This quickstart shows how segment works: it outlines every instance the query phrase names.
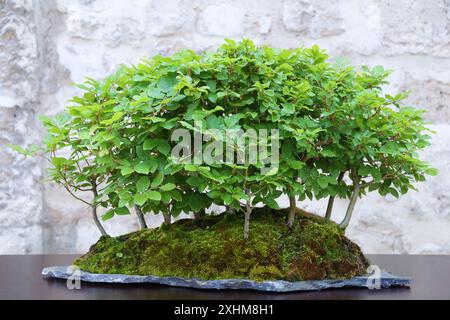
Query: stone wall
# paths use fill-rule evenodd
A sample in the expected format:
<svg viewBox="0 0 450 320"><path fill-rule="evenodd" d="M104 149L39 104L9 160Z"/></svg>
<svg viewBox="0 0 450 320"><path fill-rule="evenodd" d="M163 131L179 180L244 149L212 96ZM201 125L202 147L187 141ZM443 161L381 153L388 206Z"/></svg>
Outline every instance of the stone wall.
<svg viewBox="0 0 450 320"><path fill-rule="evenodd" d="M0 146L0 253L72 253L84 251L99 236L85 207L73 200L62 189L45 182L45 163L39 160L27 159L2 146L7 143L26 145L38 142L43 134L37 119L38 114L52 115L63 109L68 99L77 92L69 84L82 81L84 76L102 77L114 70L119 63L133 63L147 55L171 53L181 48L198 50L213 49L227 37L235 38L248 37L260 43L281 47L294 47L316 43L329 51L332 57L347 56L354 64L381 65L395 70L388 92L404 89L413 90L407 101L411 105L427 109L426 117L431 121L436 132L432 146L422 156L440 169L440 174L420 186L420 191L411 193L399 200L372 195L357 205L355 217L347 233L369 253L450 253L450 42L450 0L251 0L247 1L233 0L131 0L127 1L95 0L66 1L62 0L0 0ZM132 216L116 218L106 224L107 230L114 235L136 229L138 224ZM307 209L323 213L325 202L303 204ZM157 225L162 219L157 216L148 216L149 225ZM342 215L346 201L339 201L336 210Z"/></svg>

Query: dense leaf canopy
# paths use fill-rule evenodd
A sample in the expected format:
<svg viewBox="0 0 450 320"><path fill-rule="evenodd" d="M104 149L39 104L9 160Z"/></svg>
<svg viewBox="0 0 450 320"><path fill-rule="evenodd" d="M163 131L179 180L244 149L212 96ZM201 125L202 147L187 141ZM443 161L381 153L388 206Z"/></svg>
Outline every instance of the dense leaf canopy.
<svg viewBox="0 0 450 320"><path fill-rule="evenodd" d="M381 195L391 194L397 197L413 188L413 182L425 180L425 174L436 174L435 170L418 158L417 151L427 146L429 137L420 110L401 106L404 93L393 96L382 93L382 89L390 72L379 66L355 68L341 59L330 62L327 55L317 47L292 49L275 49L268 46L256 47L249 39L238 42L228 40L215 52L198 54L187 49L170 56L155 56L134 66L122 66L112 75L102 80L87 79L84 84L78 85L84 92L75 97L65 113L53 119L44 118L43 122L49 133L45 143L45 151L51 154L51 178L62 184L78 198L78 191L95 190L95 204L109 208L103 219L129 213L129 209L137 205L144 212L165 213L176 217L181 212L198 212L215 204L239 209L260 204L278 208L276 200L282 193L299 198L350 197L356 191L356 197L377 189ZM244 164L221 162L209 163L175 162L170 152L177 142L171 139L173 131L180 128L203 132L209 129L229 129L240 130L279 129L280 156L275 169L261 171L274 151L270 147L265 159L259 156L256 163ZM203 145L204 150L215 142L224 140L224 135L211 136ZM260 143L271 144L268 137ZM233 155L238 156L238 150L232 149ZM195 127L195 122L202 124L200 129Z"/></svg>

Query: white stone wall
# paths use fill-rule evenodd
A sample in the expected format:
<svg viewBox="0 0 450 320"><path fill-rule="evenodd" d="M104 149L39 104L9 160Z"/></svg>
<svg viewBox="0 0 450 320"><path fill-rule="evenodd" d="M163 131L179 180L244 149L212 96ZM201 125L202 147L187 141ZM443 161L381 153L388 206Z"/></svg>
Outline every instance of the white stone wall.
<svg viewBox="0 0 450 320"><path fill-rule="evenodd" d="M396 70L386 90L411 89L412 93L407 102L411 105L427 109L426 117L431 121L436 132L432 146L422 156L440 169L440 174L420 186L420 191L411 193L399 200L372 195L357 204L355 217L348 230L349 236L360 244L367 253L450 253L450 0L230 0L133 0L123 1L101 0L0 0L0 253L75 253L85 251L99 236L85 207L73 200L60 188L45 182L45 163L39 160L27 159L3 147L5 143L28 144L38 142L43 134L37 119L38 114L54 114L63 109L67 100L76 92L69 84L82 81L84 76L102 77L114 70L119 63L136 63L141 57L158 53L167 54L184 47L198 50L213 49L227 37L237 39L246 37L278 47L295 47L317 43L328 51L332 57L346 56L355 64L380 65ZM138 225L133 217L118 217L105 224L111 234L118 234L136 229ZM307 209L320 213L324 212L325 202L303 204ZM345 201L338 201L336 219L344 211ZM160 217L148 217L149 224L156 225L161 221Z"/></svg>

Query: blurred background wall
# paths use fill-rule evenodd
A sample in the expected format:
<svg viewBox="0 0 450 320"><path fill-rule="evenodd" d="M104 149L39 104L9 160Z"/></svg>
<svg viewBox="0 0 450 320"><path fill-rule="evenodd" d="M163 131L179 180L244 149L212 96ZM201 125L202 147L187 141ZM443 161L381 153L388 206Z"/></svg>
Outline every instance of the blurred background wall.
<svg viewBox="0 0 450 320"><path fill-rule="evenodd" d="M251 0L247 1L203 0L134 0L122 1L100 0L0 0L0 254L33 253L77 253L85 251L99 236L85 207L68 196L61 187L45 182L45 165L40 159L27 159L3 147L7 143L26 145L40 141L43 132L37 119L38 114L52 115L62 110L70 97L76 93L70 83L82 81L84 76L103 77L111 72L121 63L134 63L144 56L158 53L169 54L181 48L200 50L214 49L227 37L234 38L249 37L258 43L291 48L315 43L328 50L331 57L346 56L355 64L380 65L396 70L386 91L394 92L400 89L413 90L406 103L427 109L426 117L437 132L423 157L439 169L440 174L419 186L420 192L412 192L398 200L373 194L357 204L355 216L348 230L348 236L360 244L366 253L450 253L450 0ZM119 216L106 223L106 229L113 235L135 230L139 225L133 216ZM301 204L308 210L322 214L325 210L325 202ZM335 218L342 217L346 201L338 201ZM157 216L147 216L148 224L155 226L163 220ZM286 199L281 199L282 204L288 205Z"/></svg>

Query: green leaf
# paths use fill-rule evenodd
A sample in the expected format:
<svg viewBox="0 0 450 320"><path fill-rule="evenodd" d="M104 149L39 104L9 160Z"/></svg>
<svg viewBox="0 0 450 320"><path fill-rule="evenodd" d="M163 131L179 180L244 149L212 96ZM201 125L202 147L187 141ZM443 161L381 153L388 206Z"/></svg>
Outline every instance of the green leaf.
<svg viewBox="0 0 450 320"><path fill-rule="evenodd" d="M215 93L210 93L208 96L208 100L212 102L212 103L216 103L217 101L217 94Z"/></svg>
<svg viewBox="0 0 450 320"><path fill-rule="evenodd" d="M283 105L283 109L282 109L285 114L288 115L293 114L295 111L295 107L292 103L288 103Z"/></svg>
<svg viewBox="0 0 450 320"><path fill-rule="evenodd" d="M152 158L141 162L135 166L135 169L137 173L144 174L154 173L156 170L158 166L158 163L156 159Z"/></svg>
<svg viewBox="0 0 450 320"><path fill-rule="evenodd" d="M119 112L121 111L117 112L116 112L111 119L111 121L112 119L114 123L115 122L121 119L123 115L123 112Z"/></svg>
<svg viewBox="0 0 450 320"><path fill-rule="evenodd" d="M160 201L162 197L160 192L152 190L152 191L145 192L147 193L145 194L148 199L155 201Z"/></svg>
<svg viewBox="0 0 450 320"><path fill-rule="evenodd" d="M328 177L324 176L320 176L317 180L317 182L322 189L324 189L328 187L329 181Z"/></svg>
<svg viewBox="0 0 450 320"><path fill-rule="evenodd" d="M264 199L264 203L266 204L273 209L278 210L279 208L279 206L277 202L273 199L269 197L268 197Z"/></svg>
<svg viewBox="0 0 450 320"><path fill-rule="evenodd" d="M425 173L428 175L435 176L437 175L439 171L435 168L429 168L425 170Z"/></svg>
<svg viewBox="0 0 450 320"><path fill-rule="evenodd" d="M152 139L150 138L145 140L143 146L143 150L148 151L152 150L159 144L159 140L157 139Z"/></svg>
<svg viewBox="0 0 450 320"><path fill-rule="evenodd" d="M382 178L382 174L379 170L379 169L375 167L371 167L370 169L370 173L373 178L375 182L380 182Z"/></svg>
<svg viewBox="0 0 450 320"><path fill-rule="evenodd" d="M79 138L82 139L90 139L90 135L89 130L84 130L79 133Z"/></svg>
<svg viewBox="0 0 450 320"><path fill-rule="evenodd" d="M182 195L180 191L176 189L175 189L171 191L171 194L174 200L175 199L177 201L181 201L183 200Z"/></svg>
<svg viewBox="0 0 450 320"><path fill-rule="evenodd" d="M134 169L131 167L125 166L127 167L123 167L122 166L121 171L122 176L126 176L134 172Z"/></svg>
<svg viewBox="0 0 450 320"><path fill-rule="evenodd" d="M165 204L170 204L171 200L171 194L168 192L163 192L162 195L162 202Z"/></svg>
<svg viewBox="0 0 450 320"><path fill-rule="evenodd" d="M161 140L157 147L157 148L162 154L167 155L168 155L171 149L171 148L167 141Z"/></svg>
<svg viewBox="0 0 450 320"><path fill-rule="evenodd" d="M178 207L175 207L175 205L172 209L171 213L172 217L176 218L177 217L179 216L182 211L182 209Z"/></svg>
<svg viewBox="0 0 450 320"><path fill-rule="evenodd" d="M69 161L65 158L61 157L53 157L51 160L54 166L58 167L66 164Z"/></svg>
<svg viewBox="0 0 450 320"><path fill-rule="evenodd" d="M151 188L155 188L159 186L163 182L164 176L165 175L161 172L159 172L156 177L155 177L151 183Z"/></svg>
<svg viewBox="0 0 450 320"><path fill-rule="evenodd" d="M217 92L217 98L220 99L221 99L226 96L226 93L222 91L218 91L220 92Z"/></svg>
<svg viewBox="0 0 450 320"><path fill-rule="evenodd" d="M118 205L119 207L123 207L129 205L130 203L133 199L132 197L128 198L120 198Z"/></svg>
<svg viewBox="0 0 450 320"><path fill-rule="evenodd" d="M265 172L265 176L271 176L275 175L278 171L278 167L272 167L266 174Z"/></svg>
<svg viewBox="0 0 450 320"><path fill-rule="evenodd" d="M150 171L150 165L148 163L142 162L138 164L137 164L134 169L137 173L144 174L148 174Z"/></svg>
<svg viewBox="0 0 450 320"><path fill-rule="evenodd" d="M146 194L139 193L134 196L134 203L139 206L142 206L146 202L148 198L147 194Z"/></svg>
<svg viewBox="0 0 450 320"><path fill-rule="evenodd" d="M299 169L303 167L304 163L305 162L295 160L292 160L288 161L289 168L290 167L294 169Z"/></svg>
<svg viewBox="0 0 450 320"><path fill-rule="evenodd" d="M124 113L119 111L114 114L111 119L101 121L100 123L102 124L109 125L120 120L122 118L123 114Z"/></svg>
<svg viewBox="0 0 450 320"><path fill-rule="evenodd" d="M329 149L325 149L320 152L320 154L324 157L335 157L337 156L335 152Z"/></svg>
<svg viewBox="0 0 450 320"><path fill-rule="evenodd" d="M199 187L204 183L204 179L200 177L196 176L191 176L185 181L190 185L195 187Z"/></svg>
<svg viewBox="0 0 450 320"><path fill-rule="evenodd" d="M148 177L146 176L144 176L140 178L136 184L137 191L141 193L145 192L148 188L150 184L150 181Z"/></svg>
<svg viewBox="0 0 450 320"><path fill-rule="evenodd" d="M365 177L363 176L368 176L371 172L371 167L367 166L363 166L358 169L358 173L359 175Z"/></svg>
<svg viewBox="0 0 450 320"><path fill-rule="evenodd" d="M114 216L114 209L111 209L109 210L102 215L101 217L103 221L106 221L110 219Z"/></svg>
<svg viewBox="0 0 450 320"><path fill-rule="evenodd" d="M184 167L185 170L188 171L192 172L199 171L199 166L192 164L185 164Z"/></svg>
<svg viewBox="0 0 450 320"><path fill-rule="evenodd" d="M210 92L214 92L216 89L217 85L217 81L210 79L209 79L205 81L208 87Z"/></svg>
<svg viewBox="0 0 450 320"><path fill-rule="evenodd" d="M177 120L173 120L173 119L169 121L167 121L161 124L161 128L162 127L165 129L169 130L173 128L178 125L178 117L177 119L176 117Z"/></svg>
<svg viewBox="0 0 450 320"><path fill-rule="evenodd" d="M182 94L179 94L175 96L171 99L173 100L171 101L178 102L184 99L186 96Z"/></svg>
<svg viewBox="0 0 450 320"><path fill-rule="evenodd" d="M233 201L233 197L229 194L225 194L222 196L224 204L226 205L230 205Z"/></svg>
<svg viewBox="0 0 450 320"><path fill-rule="evenodd" d="M397 190L394 188L389 188L389 193L395 197L395 198L399 198L399 194Z"/></svg>
<svg viewBox="0 0 450 320"><path fill-rule="evenodd" d="M388 142L380 148L380 152L388 154L393 155L397 154L399 152L399 148L400 148L398 144L394 142Z"/></svg>
<svg viewBox="0 0 450 320"><path fill-rule="evenodd" d="M146 93L147 93L147 96L153 98L157 99L161 99L164 98L165 95L164 94L160 88L152 87L154 88L149 88Z"/></svg>
<svg viewBox="0 0 450 320"><path fill-rule="evenodd" d="M129 209L126 207L120 207L116 209L115 210L115 214L120 215L126 215L130 214Z"/></svg>
<svg viewBox="0 0 450 320"><path fill-rule="evenodd" d="M202 201L202 197L198 194L194 194L190 197L189 202L189 204L191 208L194 212L198 212L200 210L204 208L203 202Z"/></svg>
<svg viewBox="0 0 450 320"><path fill-rule="evenodd" d="M160 187L160 190L165 191L170 191L176 188L176 185L172 183L168 183L163 185Z"/></svg>

